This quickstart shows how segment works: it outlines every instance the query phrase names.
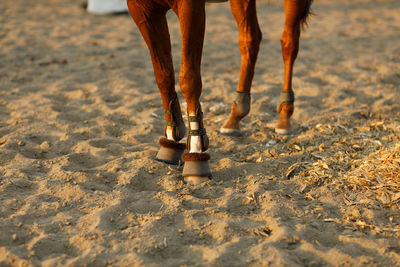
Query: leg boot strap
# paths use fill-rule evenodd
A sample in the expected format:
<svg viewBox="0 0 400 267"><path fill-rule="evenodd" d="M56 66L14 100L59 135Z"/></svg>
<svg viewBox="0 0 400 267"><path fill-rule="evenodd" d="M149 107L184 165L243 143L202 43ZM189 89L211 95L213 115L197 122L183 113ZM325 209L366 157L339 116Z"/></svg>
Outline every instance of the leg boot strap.
<svg viewBox="0 0 400 267"><path fill-rule="evenodd" d="M190 152L190 146L191 136L200 136L200 148L203 152L207 150L208 149L209 141L203 123L203 114L200 103L195 114L195 116L188 116L189 125L189 129L187 141L187 148ZM191 129L191 122L197 122L198 124L198 129Z"/></svg>
<svg viewBox="0 0 400 267"><path fill-rule="evenodd" d="M280 96L277 107L277 112L280 113L282 106L284 103L288 103L293 104L295 100L295 96L293 91L282 91L280 95Z"/></svg>
<svg viewBox="0 0 400 267"><path fill-rule="evenodd" d="M164 130L164 135L167 136L166 132L167 130L167 126L172 127L173 127L173 133L172 131L173 139L177 141L181 140L184 136L179 136L178 130L182 130L186 131L186 127L183 125L185 125L183 121L178 99L176 93L174 97L170 102L169 105L169 109L164 110L165 114L171 116L169 117L173 120L167 120L166 122L166 126ZM182 129L177 129L180 127Z"/></svg>
<svg viewBox="0 0 400 267"><path fill-rule="evenodd" d="M237 116L242 118L246 116L249 113L250 109L250 104L251 96L250 92L246 92L236 91L236 98L233 102L236 108L236 113Z"/></svg>

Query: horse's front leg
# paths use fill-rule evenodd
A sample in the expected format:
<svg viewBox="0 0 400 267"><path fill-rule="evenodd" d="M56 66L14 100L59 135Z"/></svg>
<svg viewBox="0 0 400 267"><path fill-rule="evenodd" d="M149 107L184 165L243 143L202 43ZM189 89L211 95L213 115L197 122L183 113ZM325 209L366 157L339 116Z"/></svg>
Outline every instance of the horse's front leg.
<svg viewBox="0 0 400 267"><path fill-rule="evenodd" d="M186 131L186 127L183 120L179 102L175 89L175 80L173 64L171 54L171 48L170 39L167 22L165 15L166 9L154 7L154 10L149 10L142 6L137 4L136 0L128 0L128 7L132 17L139 29L150 51L152 61L156 80L162 99L162 104L165 111L166 126L164 132L165 137L161 137L159 141L160 149L155 159L172 164L178 164L186 147L185 145L178 142L185 136Z"/></svg>
<svg viewBox="0 0 400 267"><path fill-rule="evenodd" d="M292 87L293 66L299 50L299 42L301 30L301 24L305 22L309 13L312 0L284 0L285 18L285 24L283 33L281 39L282 53L284 64L284 81L282 90L279 101L277 106L277 110L280 116L276 129L276 132L282 134L289 134L291 129L290 117L292 116L294 109L294 93Z"/></svg>
<svg viewBox="0 0 400 267"><path fill-rule="evenodd" d="M211 174L208 162L209 158L209 154L204 152L208 149L209 141L203 123L203 116L200 103L200 98L202 89L201 74L200 69L205 28L205 0L180 0L176 10L180 23L182 39L182 58L179 79L180 86L187 103L187 108L189 124L189 130L187 142L187 147L189 152L184 154L182 158L185 163L183 174L185 181L193 184L197 184L208 180Z"/></svg>
<svg viewBox="0 0 400 267"><path fill-rule="evenodd" d="M221 133L226 134L240 134L240 120L244 118L250 111L250 95L251 85L253 78L256 61L262 36L257 18L256 7L256 0L230 0L232 12L238 25L239 39L239 45L241 56L241 64L239 80L236 92L236 98L232 105L230 116L220 130Z"/></svg>

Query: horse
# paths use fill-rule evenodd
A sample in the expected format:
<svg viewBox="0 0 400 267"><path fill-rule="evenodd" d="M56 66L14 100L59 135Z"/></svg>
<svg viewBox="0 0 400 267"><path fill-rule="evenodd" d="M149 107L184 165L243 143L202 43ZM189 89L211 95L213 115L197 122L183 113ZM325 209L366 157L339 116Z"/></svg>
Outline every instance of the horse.
<svg viewBox="0 0 400 267"><path fill-rule="evenodd" d="M209 141L203 122L203 113L199 99L202 91L202 84L200 70L205 30L205 2L224 2L229 0L127 0L128 9L143 38L146 43L150 53L156 82L160 92L165 115L166 124L164 130L164 136L160 137L159 142L160 148L156 156L157 160L171 164L179 164L182 158L184 164L183 173L184 181L190 184L199 184L211 178L211 171L209 165L210 156L207 152ZM230 0L231 11L237 23L239 34L239 45L241 57L241 65L235 100L233 101L229 117L220 129L220 133L234 135L240 133L240 121L250 112L251 86L257 57L262 36L258 21L256 10L256 0ZM294 93L292 87L293 66L299 50L299 41L302 28L307 22L310 12L310 8L313 0L284 0L285 20L283 32L280 40L284 65L284 81L277 108L279 118L275 131L281 134L289 134L291 127L290 119L294 110ZM175 12L179 20L182 39L182 55L179 82L182 93L187 103L188 125L188 135L186 143L179 143L185 136L187 129L183 119L179 101L175 89L175 81L174 70L171 53L171 44L166 15L167 10ZM189 151L184 153L185 149Z"/></svg>

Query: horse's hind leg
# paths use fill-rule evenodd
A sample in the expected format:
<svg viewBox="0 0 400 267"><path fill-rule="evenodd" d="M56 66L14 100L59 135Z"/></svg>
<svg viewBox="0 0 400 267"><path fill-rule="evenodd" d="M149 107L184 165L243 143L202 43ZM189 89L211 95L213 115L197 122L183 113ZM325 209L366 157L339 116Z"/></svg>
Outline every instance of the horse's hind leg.
<svg viewBox="0 0 400 267"><path fill-rule="evenodd" d="M254 75L254 71L257 57L262 36L257 18L256 7L256 0L230 0L232 12L238 25L239 37L239 45L241 56L241 66L239 80L236 93L236 100L233 102L230 115L228 119L220 129L221 133L228 134L240 134L240 120L248 114L250 109L250 93L252 80Z"/></svg>
<svg viewBox="0 0 400 267"><path fill-rule="evenodd" d="M186 127L183 120L179 103L175 89L175 80L173 64L172 60L170 39L167 22L165 14L168 9L152 5L152 9L140 6L134 1L128 0L128 7L132 17L139 29L150 51L152 61L157 85L161 94L163 107L165 111L165 117L167 124L164 133L165 137L160 138L159 143L161 147L156 159L173 164L178 164L186 146L178 143L185 135L186 131Z"/></svg>
<svg viewBox="0 0 400 267"><path fill-rule="evenodd" d="M290 121L290 117L292 116L294 109L294 93L292 87L293 66L299 50L299 42L301 30L301 24L305 22L309 13L310 7L312 0L284 0L285 16L285 24L283 33L281 37L281 42L284 65L284 81L282 90L278 104L277 110L280 116L276 129L275 129L277 133L286 134L290 133L291 126Z"/></svg>
<svg viewBox="0 0 400 267"><path fill-rule="evenodd" d="M180 86L187 103L187 108L189 123L189 132L187 142L187 147L190 153L185 153L182 158L185 162L183 173L185 181L193 184L197 184L208 180L211 175L208 162L210 156L205 152L208 148L208 138L203 123L203 116L200 103L200 99L202 88L201 76L200 69L205 28L205 0L181 0L176 11L180 22L182 38L182 58L179 79Z"/></svg>

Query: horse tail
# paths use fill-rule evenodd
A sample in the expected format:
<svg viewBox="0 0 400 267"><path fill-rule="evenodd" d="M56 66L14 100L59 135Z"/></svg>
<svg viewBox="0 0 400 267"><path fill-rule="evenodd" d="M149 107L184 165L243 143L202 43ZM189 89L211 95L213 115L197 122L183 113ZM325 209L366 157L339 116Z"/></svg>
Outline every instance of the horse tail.
<svg viewBox="0 0 400 267"><path fill-rule="evenodd" d="M300 18L301 24L303 27L308 25L308 19L310 15L314 15L313 14L311 10L311 6L313 2L313 0L306 0L306 5L303 13L302 14Z"/></svg>

